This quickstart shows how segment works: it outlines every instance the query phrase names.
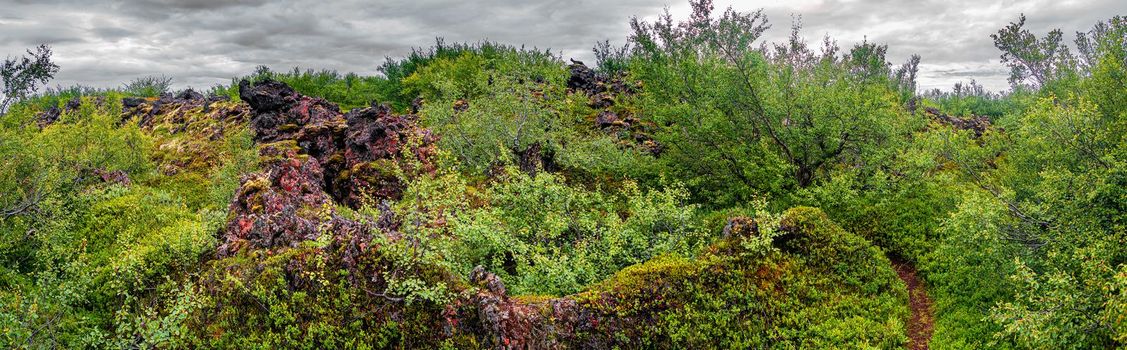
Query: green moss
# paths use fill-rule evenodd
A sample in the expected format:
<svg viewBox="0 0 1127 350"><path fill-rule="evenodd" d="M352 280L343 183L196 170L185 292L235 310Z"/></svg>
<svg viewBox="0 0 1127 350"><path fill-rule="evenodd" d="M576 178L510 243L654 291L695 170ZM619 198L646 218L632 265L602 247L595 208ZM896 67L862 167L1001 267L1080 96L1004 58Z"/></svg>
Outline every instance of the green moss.
<svg viewBox="0 0 1127 350"><path fill-rule="evenodd" d="M388 178L396 178L404 176L399 164L395 160L387 159L380 159L368 163L368 167L372 169L375 175L375 179Z"/></svg>
<svg viewBox="0 0 1127 350"><path fill-rule="evenodd" d="M610 292L635 291L652 288L661 283L679 283L688 280L699 272L700 266L693 261L674 255L663 255L643 263L626 267L604 281L591 288L591 292Z"/></svg>
<svg viewBox="0 0 1127 350"><path fill-rule="evenodd" d="M361 257L356 271L341 269L340 252L313 247L300 247L273 251L261 250L246 251L228 258L212 261L201 277L201 290L210 300L204 307L194 310L187 321L192 332L185 340L193 346L255 348L297 347L304 348L339 348L438 347L444 344L452 344L458 348L476 348L474 337L437 332L444 324L443 305L428 303L405 303L383 295L384 290L368 276L378 276L395 265L380 253L373 251ZM431 266L417 266L412 273L428 282L448 281L451 276Z"/></svg>
<svg viewBox="0 0 1127 350"><path fill-rule="evenodd" d="M668 255L626 268L574 298L615 324L601 331L616 333L620 343L646 347L650 346L750 348L769 347L819 348L840 346L890 348L903 346L906 339L903 326L907 316L907 295L882 253L865 240L840 228L816 208L796 208L785 212L782 221L786 233L774 243L780 250L763 254L745 254L738 237L721 240L709 247L697 258L692 260Z"/></svg>

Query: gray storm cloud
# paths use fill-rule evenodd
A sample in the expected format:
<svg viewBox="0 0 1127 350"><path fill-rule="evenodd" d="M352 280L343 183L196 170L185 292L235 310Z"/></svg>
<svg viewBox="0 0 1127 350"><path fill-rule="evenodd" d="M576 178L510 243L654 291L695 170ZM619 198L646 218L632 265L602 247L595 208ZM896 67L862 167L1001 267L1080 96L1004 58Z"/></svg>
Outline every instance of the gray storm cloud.
<svg viewBox="0 0 1127 350"><path fill-rule="evenodd" d="M386 57L402 57L414 47L428 47L439 36L452 43L487 40L552 50L565 56L591 61L590 47L602 39L623 44L629 33L629 17L653 18L668 6L675 16L687 14L687 3L649 0L593 1L496 0L475 2L426 0L404 1L208 0L157 0L135 1L111 0L62 1L0 0L0 55L16 55L39 43L50 43L62 68L54 84L112 87L142 75L172 75L178 86L208 87L245 74L261 63L275 69L322 68L373 74ZM807 41L816 42L827 34L844 47L863 40L888 44L890 60L902 61L912 54L921 54L921 88L947 88L955 82L976 79L992 89L1004 89L1006 75L989 35L1025 12L1029 28L1040 34L1057 27L1069 33L1090 28L1094 23L1117 14L1127 14L1127 2L1119 0L1059 1L993 1L800 0L796 1L715 1L718 9L729 6L746 11L764 8L773 25L765 40L780 40L788 34L792 18L800 15Z"/></svg>

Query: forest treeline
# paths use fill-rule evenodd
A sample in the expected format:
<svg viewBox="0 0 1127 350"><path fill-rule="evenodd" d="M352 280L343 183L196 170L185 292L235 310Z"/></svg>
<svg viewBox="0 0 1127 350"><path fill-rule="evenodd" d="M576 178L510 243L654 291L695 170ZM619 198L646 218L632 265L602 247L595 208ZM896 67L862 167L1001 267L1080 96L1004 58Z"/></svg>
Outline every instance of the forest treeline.
<svg viewBox="0 0 1127 350"><path fill-rule="evenodd" d="M599 42L590 66L541 50L490 42L437 44L383 64L374 76L310 70L273 71L265 67L206 91L171 91L171 77L143 77L114 89L56 88L39 91L59 69L45 45L4 62L0 127L0 344L12 348L903 348L909 345L909 296L892 263L915 265L933 302L930 347L941 349L1072 349L1127 347L1127 22L1118 16L1077 31L1071 43L1062 30L1032 34L1022 16L990 37L1011 73L1007 92L991 92L972 81L946 90L920 91L916 81L921 57L889 63L884 45L868 42L840 48L832 38L803 39L797 22L784 42L765 43L760 36L771 27L763 12L716 11L709 0L694 0L689 18L633 19L625 47Z"/></svg>

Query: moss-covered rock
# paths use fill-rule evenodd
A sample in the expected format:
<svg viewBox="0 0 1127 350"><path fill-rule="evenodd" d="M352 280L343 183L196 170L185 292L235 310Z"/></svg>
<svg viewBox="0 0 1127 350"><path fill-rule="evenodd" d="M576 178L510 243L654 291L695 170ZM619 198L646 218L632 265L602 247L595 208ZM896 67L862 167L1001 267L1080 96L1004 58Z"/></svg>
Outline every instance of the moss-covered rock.
<svg viewBox="0 0 1127 350"><path fill-rule="evenodd" d="M476 270L473 276L478 290L455 302L462 331L477 335L483 345L494 347L537 348L757 348L768 347L801 348L846 347L867 348L899 348L906 342L902 322L908 315L905 291L881 252L863 239L843 230L815 208L795 208L783 214L784 236L792 239L777 241L775 251L749 252L740 243L743 235L731 235L706 249L696 260L667 255L625 269L581 294L558 298L510 298L491 274ZM871 268L842 270L828 269L841 263L858 263L872 260ZM729 227L748 228L752 223L745 218L734 218ZM831 252L831 256L810 256L806 252Z"/></svg>

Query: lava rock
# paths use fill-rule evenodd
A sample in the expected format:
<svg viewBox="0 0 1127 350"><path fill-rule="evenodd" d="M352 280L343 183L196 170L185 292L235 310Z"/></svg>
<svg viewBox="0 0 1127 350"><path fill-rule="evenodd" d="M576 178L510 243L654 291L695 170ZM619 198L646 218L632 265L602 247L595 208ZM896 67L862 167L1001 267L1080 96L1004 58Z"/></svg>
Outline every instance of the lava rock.
<svg viewBox="0 0 1127 350"><path fill-rule="evenodd" d="M290 87L284 83L272 80L267 80L253 85L246 79L240 81L239 86L239 91L240 99L248 103L256 113L265 113L275 111L287 106L292 105L299 97L297 93Z"/></svg>
<svg viewBox="0 0 1127 350"><path fill-rule="evenodd" d="M41 129L57 121L61 115L61 111L57 106L52 106L46 110L36 115L36 123Z"/></svg>
<svg viewBox="0 0 1127 350"><path fill-rule="evenodd" d="M241 181L241 185L229 207L229 220L223 235L223 242L218 249L218 256L224 257L233 255L243 248L268 248L278 246L296 246L301 242L317 238L319 234L318 225L321 219L318 210L332 202L322 189L323 175L319 162L315 159L309 158L302 162L291 149L282 159L274 161L265 172L246 175Z"/></svg>
<svg viewBox="0 0 1127 350"><path fill-rule="evenodd" d="M103 182L108 183L117 184L125 186L131 185L131 181L127 173L122 170L118 170L108 171L103 168L98 168L93 170L93 174L101 179Z"/></svg>
<svg viewBox="0 0 1127 350"><path fill-rule="evenodd" d="M600 79L594 70L586 66L583 62L572 59L569 68L570 77L567 82L567 87L577 92L581 91L591 95L598 93L600 89L598 85Z"/></svg>
<svg viewBox="0 0 1127 350"><path fill-rule="evenodd" d="M201 100L205 99L204 95L198 92L193 89L189 88L184 90L177 94L174 98L176 100Z"/></svg>
<svg viewBox="0 0 1127 350"><path fill-rule="evenodd" d="M412 115L397 115L387 106L376 104L372 107L358 109L342 114L336 105L322 99L299 95L283 83L268 81L253 85L244 81L240 87L240 94L254 110L251 126L255 133L255 141L269 143L292 140L296 143L301 153L317 159L324 170L324 189L338 202L357 208L370 200L397 199L406 187L400 176L434 172L433 157L437 152L436 146L437 138L427 130L419 127ZM404 157L413 157L412 161L405 161Z"/></svg>
<svg viewBox="0 0 1127 350"><path fill-rule="evenodd" d="M69 113L78 111L82 104L81 97L75 96L64 105L63 111Z"/></svg>
<svg viewBox="0 0 1127 350"><path fill-rule="evenodd" d="M484 287L490 292L498 296L507 297L506 289L502 280L494 274L486 271L483 266L478 265L471 271L470 280L471 283Z"/></svg>
<svg viewBox="0 0 1127 350"><path fill-rule="evenodd" d="M270 142L299 139L298 135L306 125L313 125L324 128L344 128L343 121L340 117L339 107L323 99L306 97L296 93L291 87L278 81L268 80L252 85L244 79L240 84L240 98L248 104L254 113L250 124L256 133L255 140L259 142ZM303 136L307 141L316 137L317 131L328 132L333 130L311 130Z"/></svg>
<svg viewBox="0 0 1127 350"><path fill-rule="evenodd" d="M418 114L423 108L425 104L425 99L424 99L420 96L412 100L410 108L410 113L414 114Z"/></svg>
<svg viewBox="0 0 1127 350"><path fill-rule="evenodd" d="M934 120L943 124L948 125L961 130L969 130L974 133L976 138L980 137L992 126L988 116L973 116L966 118L948 115L933 107L927 107L924 112Z"/></svg>
<svg viewBox="0 0 1127 350"><path fill-rule="evenodd" d="M147 101L143 98L135 97L126 97L122 99L122 104L123 110L133 109L139 107Z"/></svg>
<svg viewBox="0 0 1127 350"><path fill-rule="evenodd" d="M221 102L230 101L231 97L227 95L223 95L211 94L206 99L210 102Z"/></svg>
<svg viewBox="0 0 1127 350"><path fill-rule="evenodd" d="M612 126L623 123L614 112L610 111L602 111L597 115L596 119L596 123L600 128L604 128Z"/></svg>

